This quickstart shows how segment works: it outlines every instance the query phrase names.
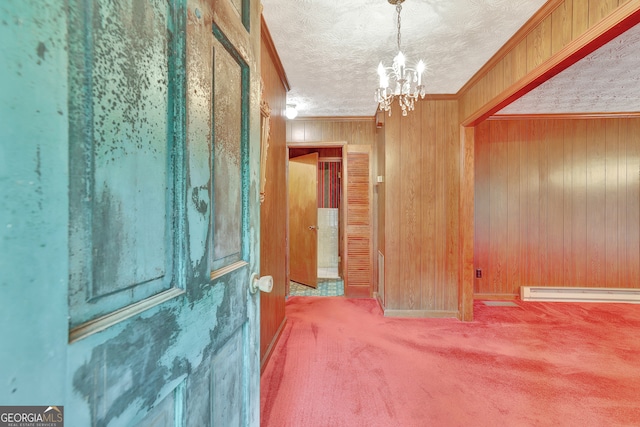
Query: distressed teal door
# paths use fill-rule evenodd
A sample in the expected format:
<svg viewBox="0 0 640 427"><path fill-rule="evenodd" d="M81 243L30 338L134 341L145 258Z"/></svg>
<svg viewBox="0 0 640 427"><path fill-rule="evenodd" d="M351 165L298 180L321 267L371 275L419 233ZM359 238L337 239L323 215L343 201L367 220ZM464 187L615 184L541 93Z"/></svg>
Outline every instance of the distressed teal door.
<svg viewBox="0 0 640 427"><path fill-rule="evenodd" d="M2 343L13 342L11 351L0 351L0 405L64 405L65 426L255 426L259 425L259 295L250 292L250 276L259 270L259 0L49 0L4 0L1 5L0 104L2 235L0 321Z"/></svg>

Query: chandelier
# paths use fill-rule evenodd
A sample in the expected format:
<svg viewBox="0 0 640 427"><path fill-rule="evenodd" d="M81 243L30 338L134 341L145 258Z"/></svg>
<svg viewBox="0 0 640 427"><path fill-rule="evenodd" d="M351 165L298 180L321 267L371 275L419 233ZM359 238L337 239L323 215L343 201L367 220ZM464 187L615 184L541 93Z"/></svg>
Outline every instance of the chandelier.
<svg viewBox="0 0 640 427"><path fill-rule="evenodd" d="M425 88L422 82L422 74L425 69L425 63L421 60L417 63L416 68L410 68L405 65L405 58L401 50L401 19L400 14L404 0L388 0L389 3L396 6L397 16L397 39L398 53L394 59L391 67L385 67L381 61L378 67L379 85L375 93L375 98L378 103L380 111L388 111L391 116L391 106L396 97L402 110L402 115L407 116L408 111L414 110L414 102L420 97L425 98Z"/></svg>

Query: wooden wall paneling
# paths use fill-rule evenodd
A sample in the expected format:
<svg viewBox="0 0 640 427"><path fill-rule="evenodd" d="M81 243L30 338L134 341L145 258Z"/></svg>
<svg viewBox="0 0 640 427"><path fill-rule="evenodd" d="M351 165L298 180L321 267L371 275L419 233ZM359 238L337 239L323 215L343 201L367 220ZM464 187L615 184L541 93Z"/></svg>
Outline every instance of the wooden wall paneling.
<svg viewBox="0 0 640 427"><path fill-rule="evenodd" d="M371 228L371 250L372 262L371 266L372 270L371 286L372 296L377 299L379 294L378 265L378 233L379 227L378 208L379 204L378 199L378 186L376 180L378 174L378 134L376 131L376 136L375 145L371 147L370 166L371 200L371 213L372 217Z"/></svg>
<svg viewBox="0 0 640 427"><path fill-rule="evenodd" d="M589 0L573 0L573 4L572 33L572 38L575 39L585 32L589 27Z"/></svg>
<svg viewBox="0 0 640 427"><path fill-rule="evenodd" d="M621 155L619 135L619 120L606 120L605 125L605 228L605 257L604 261L605 281L607 287L620 287L620 269L619 271L620 257L618 251L620 217L618 216L620 193L620 187L624 187L625 182L620 182L620 175L624 174L626 178L626 167L620 164L622 160Z"/></svg>
<svg viewBox="0 0 640 427"><path fill-rule="evenodd" d="M474 215L475 231L474 235L475 269L481 270L482 278L474 278L474 294L484 294L489 293L491 280L489 275L490 269L489 261L490 257L489 249L491 245L490 223L491 217L491 194L490 190L491 180L491 168L490 153L491 149L490 138L490 121L486 121L476 126L475 137L475 159L474 163L475 175L475 193L474 200L475 210Z"/></svg>
<svg viewBox="0 0 640 427"><path fill-rule="evenodd" d="M563 211L563 274L560 286L576 286L575 267L575 261L573 244L572 223L574 219L573 208L573 163L574 159L573 152L573 145L570 138L574 133L576 120L569 120L567 121L561 121L563 128L564 141L563 148Z"/></svg>
<svg viewBox="0 0 640 427"><path fill-rule="evenodd" d="M335 135L334 127L336 126L336 123L332 121L323 121L321 125L322 133L322 140L325 141L329 141L336 140L338 139L334 139Z"/></svg>
<svg viewBox="0 0 640 427"><path fill-rule="evenodd" d="M352 139L354 145L358 145L359 141L360 135L358 135L358 128L357 123L351 122L346 126L343 129L351 135L351 141Z"/></svg>
<svg viewBox="0 0 640 427"><path fill-rule="evenodd" d="M556 8L552 14L551 51L552 55L556 53L566 46L572 39L572 27L573 5L573 0L566 0Z"/></svg>
<svg viewBox="0 0 640 427"><path fill-rule="evenodd" d="M321 123L314 121L307 121L303 122L305 126L304 135L304 141L307 142L318 141L322 141L322 130Z"/></svg>
<svg viewBox="0 0 640 427"><path fill-rule="evenodd" d="M503 90L509 86L510 82L514 81L514 77L515 71L514 66L515 56L515 52L513 49L504 56L501 62L503 65L503 80L502 84Z"/></svg>
<svg viewBox="0 0 640 427"><path fill-rule="evenodd" d="M474 245L475 241L474 234L475 223L474 218L474 202L475 198L474 177L474 168L476 151L476 129L472 127L464 128L460 127L460 152L462 157L460 174L461 178L460 189L460 234L459 239L460 243L459 292L460 297L458 307L459 319L465 321L473 321L473 296L475 279L474 264Z"/></svg>
<svg viewBox="0 0 640 427"><path fill-rule="evenodd" d="M446 144L443 138L444 116L444 103L440 102L435 102L435 132L436 150L435 176L435 198L436 232L434 242L434 247L429 249L435 251L435 268L436 270L433 294L433 305L428 308L433 310L440 305L443 298L443 288L446 282L446 276L445 272L446 264L446 229L447 225L446 210L445 166L446 152Z"/></svg>
<svg viewBox="0 0 640 427"><path fill-rule="evenodd" d="M514 71L512 76L513 80L505 87L509 87L514 82L519 80L527 74L528 70L527 65L528 61L527 48L527 39L525 38L514 48L515 56L514 61L512 66Z"/></svg>
<svg viewBox="0 0 640 427"><path fill-rule="evenodd" d="M634 229L633 225L628 223L627 208L630 202L627 189L629 185L628 178L628 142L626 132L628 123L626 119L622 119L618 121L618 151L619 155L617 180L618 184L617 203L617 252L619 261L618 270L618 287L628 287L628 280L629 266L627 260L627 234Z"/></svg>
<svg viewBox="0 0 640 427"><path fill-rule="evenodd" d="M529 264L529 253L531 249L529 243L530 234L529 229L529 210L536 207L530 205L529 188L530 178L529 137L531 130L531 122L525 122L521 124L519 133L520 153L520 190L521 194L519 215L520 219L519 259L522 261L520 268L519 284L531 284L529 274L530 269Z"/></svg>
<svg viewBox="0 0 640 427"><path fill-rule="evenodd" d="M544 121L535 120L530 124L530 131L526 136L526 140L529 162L530 162L527 179L528 179L528 188L529 208L527 213L528 217L527 268L527 273L526 277L528 283L541 283L541 233L540 224L541 220L540 203L541 192L540 179L540 157L545 153L541 153L541 139L545 136L544 127Z"/></svg>
<svg viewBox="0 0 640 427"><path fill-rule="evenodd" d="M627 254L626 259L626 264L627 278L626 285L630 287L636 287L640 280L640 120L625 120L623 137L626 142L627 151L627 185L626 189L627 197L626 215L627 219L627 225L625 246Z"/></svg>
<svg viewBox="0 0 640 427"><path fill-rule="evenodd" d="M422 290L420 306L425 310L433 310L435 306L436 266L436 254L433 248L433 244L436 240L437 227L436 222L436 178L434 172L439 161L436 155L436 147L438 143L436 129L436 101L423 101L420 110L421 131L422 135L420 144L422 152L420 168L422 172L421 177L421 192L422 210L419 224L420 230L420 240L425 248L421 255L421 286Z"/></svg>
<svg viewBox="0 0 640 427"><path fill-rule="evenodd" d="M490 211L490 245L489 268L486 275L489 287L484 290L487 294L499 294L503 292L503 286L507 269L505 264L508 238L506 223L508 190L507 160L507 122L502 122L493 122L491 128L490 159L491 182L490 195L491 206Z"/></svg>
<svg viewBox="0 0 640 427"><path fill-rule="evenodd" d="M478 267L488 261L490 267L482 279L476 280L475 291L477 297L516 295L521 285L549 286L639 287L640 249L640 119L606 119L566 120L543 119L508 121L490 121L477 127L475 135L476 141L475 260ZM506 141L506 158L502 158L500 144ZM506 240L499 226L501 222L506 230ZM519 138L521 142L519 153L514 152ZM508 123L505 140L502 123ZM506 284L502 273L500 268L506 268ZM496 208L502 203L506 203L505 208Z"/></svg>
<svg viewBox="0 0 640 427"><path fill-rule="evenodd" d="M385 150L387 177L385 185L386 195L385 229L386 271L385 287L387 294L384 314L406 316L459 316L460 258L460 137L457 100L422 100L411 116L403 117L394 109L392 117L386 119Z"/></svg>
<svg viewBox="0 0 640 427"><path fill-rule="evenodd" d="M352 123L352 133L354 136L353 141L354 139L354 144L364 144L368 142L367 137L367 131L361 122L355 122L357 123Z"/></svg>
<svg viewBox="0 0 640 427"><path fill-rule="evenodd" d="M386 117L385 122L385 185L386 191L385 196L386 200L385 207L385 307L397 307L401 304L402 292L399 279L400 275L399 260L400 243L401 193L396 190L400 187L401 155L401 135L400 122ZM394 105L391 113L397 117L401 113L400 108Z"/></svg>
<svg viewBox="0 0 640 427"><path fill-rule="evenodd" d="M400 272L399 281L403 289L401 302L399 308L407 310L416 310L421 309L421 274L422 243L419 238L418 232L422 218L421 187L422 181L420 160L422 156L421 123L419 111L425 102L418 102L415 111L399 119L401 130L401 140L400 161L402 166L400 172L400 192L402 196L400 202L400 239L402 243L400 247Z"/></svg>
<svg viewBox="0 0 640 427"><path fill-rule="evenodd" d="M589 0L589 26L592 26L610 14L614 9L618 7L618 0Z"/></svg>
<svg viewBox="0 0 640 427"><path fill-rule="evenodd" d="M538 251L539 273L540 277L539 282L543 285L548 285L550 272L549 241L549 220L548 168L548 164L550 145L550 120L538 120L535 122L540 124L540 130L543 132L539 139L539 167L538 171L539 183L539 247ZM530 144L536 144L534 139Z"/></svg>
<svg viewBox="0 0 640 427"><path fill-rule="evenodd" d="M548 273L548 284L552 286L563 286L564 259L564 163L564 126L563 121L557 120L548 121L549 130L548 144L547 198L548 198L547 215L547 262L549 266Z"/></svg>
<svg viewBox="0 0 640 427"><path fill-rule="evenodd" d="M360 125L362 129L363 135L362 142L360 143L366 143L366 141L371 140L375 141L376 130L376 126L375 119L373 122L365 123L361 123Z"/></svg>
<svg viewBox="0 0 640 427"><path fill-rule="evenodd" d="M370 140L375 140L376 131L376 127L375 120L373 122L365 123L361 123L360 126L362 130L362 136L361 143L365 143Z"/></svg>
<svg viewBox="0 0 640 427"><path fill-rule="evenodd" d="M527 72L531 71L540 65L551 56L551 43L552 37L551 33L552 25L552 15L550 15L541 22L526 38L527 60Z"/></svg>
<svg viewBox="0 0 640 427"><path fill-rule="evenodd" d="M605 228L605 204L606 200L605 193L605 161L606 151L605 129L603 120L587 120L587 178L586 182L587 196L587 286L604 286L605 274L604 270Z"/></svg>
<svg viewBox="0 0 640 427"><path fill-rule="evenodd" d="M502 92L504 88L504 62L500 61L495 67L490 70L487 76L488 86L487 94L490 98L495 94Z"/></svg>
<svg viewBox="0 0 640 427"><path fill-rule="evenodd" d="M600 13L591 12L590 0L549 1L541 10L530 24L528 23L506 44L504 49L497 54L459 92L461 123L465 126L473 126L510 102L538 85L542 81L554 75L638 23L640 19L640 6L635 2L623 2L620 7L611 7L609 1L602 7L597 1L591 0ZM553 16L554 8L561 6L569 13L569 3L571 11L571 41L558 51L553 48L561 42L553 41L554 20ZM499 93L491 93L487 83L488 75L499 63L510 63L511 72L503 73L511 77L510 81L504 80L506 89ZM520 60L512 58L505 60L510 54L518 58L523 54L525 59L525 69L523 73L519 73ZM594 21L590 22L590 10ZM601 16L596 21L594 16ZM514 73L514 65L518 72ZM563 33L569 30L565 27Z"/></svg>
<svg viewBox="0 0 640 427"><path fill-rule="evenodd" d="M343 135L350 135L351 140L353 145L357 145L357 139L358 137L354 130L355 128L353 121L348 123L344 123L346 124L342 128Z"/></svg>
<svg viewBox="0 0 640 427"><path fill-rule="evenodd" d="M446 231L446 263L445 268L446 278L442 308L446 311L454 312L458 310L459 294L458 290L459 274L458 268L460 255L459 251L460 239L459 224L461 219L459 213L461 156L459 140L460 136L459 132L458 109L457 101L440 102L445 106L443 136L446 146L446 168L445 173L447 226Z"/></svg>
<svg viewBox="0 0 640 427"><path fill-rule="evenodd" d="M619 261L618 270L618 287L628 287L630 268L629 270L627 240L629 232L633 233L633 225L628 222L628 211L631 201L628 197L628 189L630 184L628 180L628 170L630 149L631 145L627 136L627 129L628 119L620 119L618 122L618 150L620 158L618 164L618 199L617 214L618 218L617 243L618 247L617 249Z"/></svg>
<svg viewBox="0 0 640 427"><path fill-rule="evenodd" d="M572 227L572 240L575 253L574 267L575 283L573 286L588 286L587 279L587 249L588 245L587 234L587 160L586 128L587 120L578 120L575 124L573 131L574 138L572 142L573 146L573 163L572 186L573 197L572 204L573 208Z"/></svg>
<svg viewBox="0 0 640 427"><path fill-rule="evenodd" d="M351 124L350 122L346 122L342 123L336 123L334 126L334 138L338 140L352 141ZM348 127L350 129L345 129Z"/></svg>
<svg viewBox="0 0 640 427"><path fill-rule="evenodd" d="M386 173L385 144L386 146L385 132L384 127L376 131L377 168L376 171L377 176L382 176L383 182L377 184L378 204L377 208L378 212L378 226L377 231L378 235L377 240L377 248L384 256L386 252L385 243L385 229L386 219L385 215L386 197Z"/></svg>
<svg viewBox="0 0 640 427"><path fill-rule="evenodd" d="M376 137L375 129L375 117L318 117L300 118L287 121L287 142L326 142L345 141L349 144L354 145L374 145Z"/></svg>
<svg viewBox="0 0 640 427"><path fill-rule="evenodd" d="M503 288L498 292L501 294L512 294L518 291L520 284L520 251L516 250L511 250L511 248L519 248L521 235L520 230L521 225L520 218L520 158L522 145L520 139L520 127L513 123L507 122L507 178L506 182L507 188L507 199L506 220L507 240L508 244L506 254L505 279Z"/></svg>
<svg viewBox="0 0 640 427"><path fill-rule="evenodd" d="M305 122L301 121L292 120L288 120L287 122L290 128L290 133L287 140L289 142L301 142L305 141Z"/></svg>

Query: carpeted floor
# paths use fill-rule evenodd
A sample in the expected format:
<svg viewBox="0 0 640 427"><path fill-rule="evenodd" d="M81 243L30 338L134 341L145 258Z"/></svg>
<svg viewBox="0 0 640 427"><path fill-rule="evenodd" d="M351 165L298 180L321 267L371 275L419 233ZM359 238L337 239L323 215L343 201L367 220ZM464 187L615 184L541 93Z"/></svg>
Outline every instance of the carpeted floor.
<svg viewBox="0 0 640 427"><path fill-rule="evenodd" d="M489 306L476 301L474 322L465 323L452 319L412 319L384 318L375 300L365 299L292 297L287 301L286 312L288 322L261 378L261 423L262 427L367 426L636 426L640 425L640 305L557 303L517 303L517 307Z"/></svg>

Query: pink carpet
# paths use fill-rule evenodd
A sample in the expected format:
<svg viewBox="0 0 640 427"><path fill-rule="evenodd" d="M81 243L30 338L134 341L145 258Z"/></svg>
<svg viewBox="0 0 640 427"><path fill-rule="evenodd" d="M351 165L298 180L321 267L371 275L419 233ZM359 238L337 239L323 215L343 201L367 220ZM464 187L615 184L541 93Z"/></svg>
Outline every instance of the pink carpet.
<svg viewBox="0 0 640 427"><path fill-rule="evenodd" d="M261 379L261 423L262 427L368 426L640 426L640 306L623 304L531 303L518 302L518 307L488 307L479 301L475 303L475 322L464 323L453 319L412 319L384 318L375 300L334 297L291 297L286 306L287 324Z"/></svg>

